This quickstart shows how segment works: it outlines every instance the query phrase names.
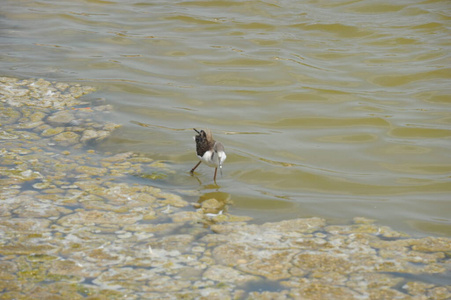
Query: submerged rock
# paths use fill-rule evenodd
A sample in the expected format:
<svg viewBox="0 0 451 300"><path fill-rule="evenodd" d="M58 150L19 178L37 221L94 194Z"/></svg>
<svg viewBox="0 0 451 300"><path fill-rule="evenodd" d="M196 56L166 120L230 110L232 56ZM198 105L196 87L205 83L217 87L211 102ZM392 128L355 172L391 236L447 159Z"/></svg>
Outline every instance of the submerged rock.
<svg viewBox="0 0 451 300"><path fill-rule="evenodd" d="M58 127L54 128L49 128L43 131L42 131L41 135L44 137L48 137L56 135L64 131L64 127Z"/></svg>
<svg viewBox="0 0 451 300"><path fill-rule="evenodd" d="M225 205L225 204L220 202L217 200L213 198L206 200L201 203L201 207L204 213L207 213L216 214L223 210Z"/></svg>
<svg viewBox="0 0 451 300"><path fill-rule="evenodd" d="M47 120L51 125L58 126L63 126L67 124L70 124L73 120L74 122L75 117L71 111L66 110L62 110L50 115L47 119Z"/></svg>
<svg viewBox="0 0 451 300"><path fill-rule="evenodd" d="M58 134L52 138L55 141L60 145L63 146L68 146L77 144L79 141L80 136L77 133L68 131L69 132L63 132L59 134Z"/></svg>

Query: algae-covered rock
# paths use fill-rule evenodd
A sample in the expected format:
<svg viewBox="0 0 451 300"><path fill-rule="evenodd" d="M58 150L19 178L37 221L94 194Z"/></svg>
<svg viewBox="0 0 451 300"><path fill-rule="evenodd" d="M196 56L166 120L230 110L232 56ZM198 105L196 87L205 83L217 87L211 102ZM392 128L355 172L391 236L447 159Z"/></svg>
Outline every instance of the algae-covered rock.
<svg viewBox="0 0 451 300"><path fill-rule="evenodd" d="M286 232L293 232L308 233L316 231L321 228L325 225L325 220L320 218L308 218L304 219L299 217L299 219L289 220L279 222L275 224L271 223L262 226L269 226L278 230Z"/></svg>
<svg viewBox="0 0 451 300"><path fill-rule="evenodd" d="M0 261L0 282L7 280L15 280L16 278L16 276L15 275L18 270L17 264L13 262L9 261Z"/></svg>
<svg viewBox="0 0 451 300"><path fill-rule="evenodd" d="M52 128L47 128L46 130L42 131L41 135L44 137L48 137L56 135L64 131L64 127L58 127L54 128L50 127Z"/></svg>
<svg viewBox="0 0 451 300"><path fill-rule="evenodd" d="M69 226L79 224L86 224L84 225L93 224L109 224L118 226L128 224L132 224L142 218L138 215L120 214L111 212L107 212L98 210L92 211L81 211L74 214L68 215L60 219L58 223L64 226Z"/></svg>
<svg viewBox="0 0 451 300"><path fill-rule="evenodd" d="M43 254L54 253L55 249L55 247L50 245L36 245L32 243L16 243L14 244L4 245L0 245L0 254L3 255L30 255Z"/></svg>
<svg viewBox="0 0 451 300"><path fill-rule="evenodd" d="M219 282L238 282L245 283L246 281L257 280L259 277L248 275L233 268L221 265L214 265L209 268L203 273L203 277L207 279Z"/></svg>
<svg viewBox="0 0 451 300"><path fill-rule="evenodd" d="M342 257L323 253L312 254L308 253L300 253L294 257L293 261L294 265L308 272L318 272L322 273L329 272L338 272L343 274L347 274L353 272L353 266L351 261L348 261L346 256L342 255Z"/></svg>
<svg viewBox="0 0 451 300"><path fill-rule="evenodd" d="M241 270L254 275L261 276L270 280L278 280L290 278L293 275L289 272L292 265L292 261L291 260L294 254L293 251L275 251L271 252L258 250L255 250L256 254L256 258L244 264L240 264L236 267Z"/></svg>
<svg viewBox="0 0 451 300"><path fill-rule="evenodd" d="M41 111L34 111L32 115L30 115L30 121L34 122L38 122L43 120L44 119L46 115L45 112Z"/></svg>
<svg viewBox="0 0 451 300"><path fill-rule="evenodd" d="M217 200L213 198L206 200L201 203L201 207L204 213L209 213L216 214L220 212L220 211L224 209L225 204L220 202Z"/></svg>
<svg viewBox="0 0 451 300"><path fill-rule="evenodd" d="M126 153L121 153L111 156L106 157L102 159L102 161L111 162L116 162L114 163L120 162L124 162L129 158L133 156L133 153L131 152L124 152Z"/></svg>
<svg viewBox="0 0 451 300"><path fill-rule="evenodd" d="M0 130L0 140L9 140L18 139L19 137L19 135L2 130Z"/></svg>
<svg viewBox="0 0 451 300"><path fill-rule="evenodd" d="M63 126L71 123L75 118L74 114L70 111L66 110L63 110L56 112L48 117L47 120L50 124L57 126Z"/></svg>
<svg viewBox="0 0 451 300"><path fill-rule="evenodd" d="M247 251L247 247L244 245L226 243L217 247L213 251L213 256L218 263L225 265L231 266L235 266L239 264L246 264L257 259L257 257L253 251Z"/></svg>
<svg viewBox="0 0 451 300"><path fill-rule="evenodd" d="M431 237L415 240L412 243L412 249L416 251L429 252L433 252L442 251L451 252L451 241L449 238Z"/></svg>
<svg viewBox="0 0 451 300"><path fill-rule="evenodd" d="M4 107L2 108L2 112L0 115L0 125L11 124L16 122L22 115L20 112L20 111L13 107Z"/></svg>
<svg viewBox="0 0 451 300"><path fill-rule="evenodd" d="M85 143L89 141L97 139L99 136L98 132L97 131L88 129L84 131L82 136L80 140L81 142Z"/></svg>
<svg viewBox="0 0 451 300"><path fill-rule="evenodd" d="M92 141L96 141L97 142L102 140L108 137L111 133L111 131L99 130L88 129L84 131L80 140L83 143L87 143Z"/></svg>
<svg viewBox="0 0 451 300"><path fill-rule="evenodd" d="M68 146L77 144L80 136L77 133L68 131L69 132L63 132L53 137L54 142L55 141L62 146Z"/></svg>
<svg viewBox="0 0 451 300"><path fill-rule="evenodd" d="M160 238L156 241L151 241L151 245L153 249L164 249L165 251L169 251L176 250L180 252L184 252L188 249L189 245L193 240L195 238L191 235L187 234L180 234L176 235L171 235L164 237Z"/></svg>
<svg viewBox="0 0 451 300"><path fill-rule="evenodd" d="M106 168L101 168L86 166L79 166L81 167L77 167L76 170L77 172L82 173L93 176L102 176L106 174L107 170Z"/></svg>
<svg viewBox="0 0 451 300"><path fill-rule="evenodd" d="M171 217L173 221L174 222L178 223L187 222L198 222L202 220L203 215L199 212L181 211L183 212L174 213Z"/></svg>
<svg viewBox="0 0 451 300"><path fill-rule="evenodd" d="M173 194L169 193L161 193L160 196L165 199L159 202L164 205L168 205L176 207L184 207L188 206L188 202L184 200L178 195Z"/></svg>

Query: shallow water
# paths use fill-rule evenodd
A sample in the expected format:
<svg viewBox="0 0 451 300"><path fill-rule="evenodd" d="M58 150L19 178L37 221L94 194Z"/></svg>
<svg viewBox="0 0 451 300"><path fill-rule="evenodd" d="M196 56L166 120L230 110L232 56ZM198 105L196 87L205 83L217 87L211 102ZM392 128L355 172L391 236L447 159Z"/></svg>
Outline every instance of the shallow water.
<svg viewBox="0 0 451 300"><path fill-rule="evenodd" d="M356 216L368 217L415 235L451 235L451 154L450 42L450 1L444 1L265 1L178 1L172 2L118 1L2 1L0 21L2 27L0 61L2 75L26 78L37 77L53 80L86 83L99 89L92 97L103 97L116 108L112 120L125 125L97 148L111 152L132 151L168 161L177 172L157 182L162 187L175 191L198 189L204 194L232 200L229 212L252 216L259 222L314 216L346 222ZM194 153L193 128L211 128L217 140L225 144L228 157L217 187L212 181L214 170L201 165L193 178L188 172L197 161Z"/></svg>

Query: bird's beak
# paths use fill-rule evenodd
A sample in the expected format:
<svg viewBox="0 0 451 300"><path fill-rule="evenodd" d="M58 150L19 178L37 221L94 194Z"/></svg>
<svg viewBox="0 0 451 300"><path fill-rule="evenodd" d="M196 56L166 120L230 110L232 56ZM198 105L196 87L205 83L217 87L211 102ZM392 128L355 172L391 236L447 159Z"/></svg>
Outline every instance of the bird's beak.
<svg viewBox="0 0 451 300"><path fill-rule="evenodd" d="M192 129L199 134L200 134L200 132L194 128Z"/></svg>

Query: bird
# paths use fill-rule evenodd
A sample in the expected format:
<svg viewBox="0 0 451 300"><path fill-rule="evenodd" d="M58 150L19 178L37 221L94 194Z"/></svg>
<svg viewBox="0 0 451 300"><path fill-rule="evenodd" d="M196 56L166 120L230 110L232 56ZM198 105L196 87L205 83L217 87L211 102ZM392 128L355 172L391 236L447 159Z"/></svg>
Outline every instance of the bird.
<svg viewBox="0 0 451 300"><path fill-rule="evenodd" d="M200 161L191 169L190 173L193 174L194 170L203 162L211 167L215 167L214 182L216 182L217 169L219 168L222 176L222 167L225 160L227 156L226 155L223 144L213 139L211 131L208 129L198 131L197 129L193 128L197 134L194 138L196 143L196 153Z"/></svg>

